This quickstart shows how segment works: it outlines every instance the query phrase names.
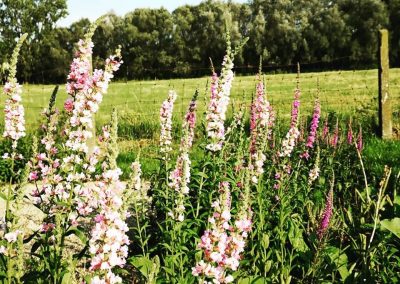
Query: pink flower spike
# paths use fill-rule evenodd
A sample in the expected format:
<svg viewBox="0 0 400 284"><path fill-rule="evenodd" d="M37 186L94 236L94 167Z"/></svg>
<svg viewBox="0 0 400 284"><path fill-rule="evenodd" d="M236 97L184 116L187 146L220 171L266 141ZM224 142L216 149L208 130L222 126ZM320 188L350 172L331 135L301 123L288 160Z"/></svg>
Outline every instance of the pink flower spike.
<svg viewBox="0 0 400 284"><path fill-rule="evenodd" d="M319 228L318 227L317 233L319 240L321 240L328 228L330 220L332 216L333 206L333 190L331 189L328 194L326 201L325 208L322 215Z"/></svg>

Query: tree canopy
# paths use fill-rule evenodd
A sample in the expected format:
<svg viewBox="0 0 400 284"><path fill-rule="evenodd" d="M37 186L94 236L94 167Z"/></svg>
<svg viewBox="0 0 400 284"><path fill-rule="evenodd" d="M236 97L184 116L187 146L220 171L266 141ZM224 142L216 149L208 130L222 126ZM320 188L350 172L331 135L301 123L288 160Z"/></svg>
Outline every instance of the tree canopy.
<svg viewBox="0 0 400 284"><path fill-rule="evenodd" d="M400 66L400 0L254 0L241 4L230 1L206 0L195 6L184 5L171 12L163 8L155 9L136 9L120 17L111 13L107 14L94 35L95 46L93 62L95 66L101 63L118 45L122 45L122 53L125 63L118 75L119 78L135 79L154 78L189 77L205 75L209 73L209 58L221 61L225 47L225 33L228 26L234 44L238 44L243 37L250 37L249 41L238 56L236 72L253 73L257 70L259 56L263 55L263 65L272 68L290 68L300 61L304 69L358 68L375 67L377 61L378 29L387 27L390 32L390 53L392 66ZM33 82L55 82L64 80L73 54L74 44L84 33L89 24L88 19L82 19L66 27L56 27L55 23L67 13L65 0L0 0L0 55L4 63L18 36L26 31L30 35L28 45L23 49L20 67L23 80Z"/></svg>

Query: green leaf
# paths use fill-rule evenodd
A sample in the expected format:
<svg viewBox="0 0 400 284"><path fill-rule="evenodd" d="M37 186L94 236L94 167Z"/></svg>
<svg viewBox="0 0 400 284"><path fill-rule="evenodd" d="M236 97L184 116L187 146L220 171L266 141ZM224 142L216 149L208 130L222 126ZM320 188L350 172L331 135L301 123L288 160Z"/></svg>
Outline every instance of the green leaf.
<svg viewBox="0 0 400 284"><path fill-rule="evenodd" d="M392 219L385 219L380 221L381 229L386 230L388 230L399 238L400 238L400 218L394 218Z"/></svg>
<svg viewBox="0 0 400 284"><path fill-rule="evenodd" d="M68 272L64 274L62 280L61 284L66 284L71 283L71 274L72 273Z"/></svg>
<svg viewBox="0 0 400 284"><path fill-rule="evenodd" d="M348 259L346 254L338 248L336 247L328 247L327 246L326 251L329 257L338 270L343 282L346 280L346 279L350 274L347 268Z"/></svg>
<svg viewBox="0 0 400 284"><path fill-rule="evenodd" d="M77 236L85 246L86 242L87 244L87 238L84 233L84 232L80 230L77 228L72 228L68 230L65 235L68 236L73 234Z"/></svg>
<svg viewBox="0 0 400 284"><path fill-rule="evenodd" d="M202 172L198 172L194 174L197 176L199 176L205 178L203 179L208 179L209 178L208 175Z"/></svg>
<svg viewBox="0 0 400 284"><path fill-rule="evenodd" d="M294 223L291 223L288 236L290 242L295 250L302 252L304 252L308 250L308 248L303 238L302 234L303 230L298 228Z"/></svg>
<svg viewBox="0 0 400 284"><path fill-rule="evenodd" d="M259 276L254 276L250 277L237 279L237 283L240 284L264 284L268 283L266 278Z"/></svg>
<svg viewBox="0 0 400 284"><path fill-rule="evenodd" d="M269 235L265 233L262 236L262 245L264 249L267 249L269 246Z"/></svg>
<svg viewBox="0 0 400 284"><path fill-rule="evenodd" d="M0 192L0 198L6 201L7 201L7 196L3 193Z"/></svg>
<svg viewBox="0 0 400 284"><path fill-rule="evenodd" d="M130 263L139 270L144 277L148 278L149 274L150 275L153 265L153 263L149 258L145 256L140 256L142 257L133 257L130 259Z"/></svg>

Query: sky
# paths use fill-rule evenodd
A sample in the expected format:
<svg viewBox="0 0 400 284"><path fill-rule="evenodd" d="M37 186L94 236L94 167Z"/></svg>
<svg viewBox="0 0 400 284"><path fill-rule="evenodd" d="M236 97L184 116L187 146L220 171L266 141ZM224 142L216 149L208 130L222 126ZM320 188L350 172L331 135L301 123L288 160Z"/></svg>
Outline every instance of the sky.
<svg viewBox="0 0 400 284"><path fill-rule="evenodd" d="M107 12L114 11L117 15L121 16L137 8L158 8L163 7L171 11L178 7L186 4L193 5L199 4L202 0L67 0L68 10L69 15L65 18L58 21L56 25L64 27L68 26L72 23L82 18L89 18L90 20L94 20ZM245 0L235 0L235 2L245 2Z"/></svg>

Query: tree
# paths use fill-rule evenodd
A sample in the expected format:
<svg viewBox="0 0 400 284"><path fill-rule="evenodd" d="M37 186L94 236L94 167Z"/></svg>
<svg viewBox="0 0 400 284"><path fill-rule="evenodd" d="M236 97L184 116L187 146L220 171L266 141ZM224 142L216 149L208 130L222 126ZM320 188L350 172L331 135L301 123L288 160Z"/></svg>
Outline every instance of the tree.
<svg viewBox="0 0 400 284"><path fill-rule="evenodd" d="M389 48L390 54L390 62L391 66L400 66L400 0L385 0L389 16L389 30L390 50Z"/></svg>
<svg viewBox="0 0 400 284"><path fill-rule="evenodd" d="M21 58L20 62L23 67L19 74L23 74L26 80L32 71L31 67L35 65L35 60L41 60L37 56L39 55L40 43L54 27L55 23L61 18L67 15L67 9L66 0L0 0L0 60L3 62L7 61L8 57L12 50L15 44L15 40L20 37L23 33L28 33L27 45L25 45L21 52Z"/></svg>
<svg viewBox="0 0 400 284"><path fill-rule="evenodd" d="M378 39L378 30L383 27L387 26L388 20L385 3L380 0L338 0L339 9L346 24L350 29L351 33L350 43L349 47L351 59L355 61L360 61L368 64L375 63L377 59Z"/></svg>

